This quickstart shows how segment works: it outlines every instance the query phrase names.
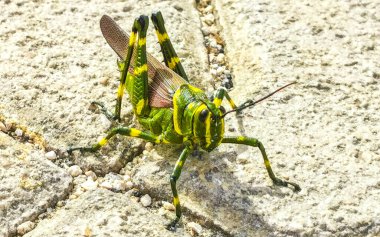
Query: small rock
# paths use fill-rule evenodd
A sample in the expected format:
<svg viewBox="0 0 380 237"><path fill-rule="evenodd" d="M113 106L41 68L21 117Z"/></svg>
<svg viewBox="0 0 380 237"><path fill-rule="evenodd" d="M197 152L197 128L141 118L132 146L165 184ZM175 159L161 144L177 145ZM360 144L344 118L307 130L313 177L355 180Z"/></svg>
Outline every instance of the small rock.
<svg viewBox="0 0 380 237"><path fill-rule="evenodd" d="M133 188L134 185L132 181L127 181L126 184L128 190Z"/></svg>
<svg viewBox="0 0 380 237"><path fill-rule="evenodd" d="M153 144L151 142L147 142L145 145L145 150L150 151L153 149Z"/></svg>
<svg viewBox="0 0 380 237"><path fill-rule="evenodd" d="M131 179L130 175L126 174L123 176L123 180L128 181L132 180Z"/></svg>
<svg viewBox="0 0 380 237"><path fill-rule="evenodd" d="M155 160L162 160L165 158L160 155L154 150L151 154L152 158Z"/></svg>
<svg viewBox="0 0 380 237"><path fill-rule="evenodd" d="M93 181L97 180L97 176L96 175L93 171L89 170L90 171L86 171L85 174L86 176L92 178Z"/></svg>
<svg viewBox="0 0 380 237"><path fill-rule="evenodd" d="M210 71L211 75L216 76L217 75L217 71L215 69L211 69Z"/></svg>
<svg viewBox="0 0 380 237"><path fill-rule="evenodd" d="M45 152L45 157L49 160L55 160L57 156L55 152L56 151L50 151L46 153Z"/></svg>
<svg viewBox="0 0 380 237"><path fill-rule="evenodd" d="M162 202L164 209L171 211L174 211L175 210L175 206L171 203L164 201L163 200L163 204Z"/></svg>
<svg viewBox="0 0 380 237"><path fill-rule="evenodd" d="M213 24L215 19L213 14L207 14L203 19L203 20L207 25L211 25Z"/></svg>
<svg viewBox="0 0 380 237"><path fill-rule="evenodd" d="M112 185L109 181L105 181L99 184L101 185L98 185L102 188L104 188L110 190L112 189Z"/></svg>
<svg viewBox="0 0 380 237"><path fill-rule="evenodd" d="M200 235L200 234L202 231L202 226L197 223L193 222L189 222L187 225L187 226L190 230L192 236Z"/></svg>
<svg viewBox="0 0 380 237"><path fill-rule="evenodd" d="M75 196L77 195L71 194L69 197L70 200L77 199L79 197Z"/></svg>
<svg viewBox="0 0 380 237"><path fill-rule="evenodd" d="M81 168L77 165L74 165L68 168L69 175L70 174L72 177L76 177L82 174L82 172Z"/></svg>
<svg viewBox="0 0 380 237"><path fill-rule="evenodd" d="M107 77L102 77L99 82L101 82L99 83L105 86L107 86L109 81L109 78Z"/></svg>
<svg viewBox="0 0 380 237"><path fill-rule="evenodd" d="M15 131L16 136L21 137L23 135L23 131L21 129L17 128Z"/></svg>
<svg viewBox="0 0 380 237"><path fill-rule="evenodd" d="M211 69L212 68L216 70L219 66L219 65L215 63L211 65Z"/></svg>
<svg viewBox="0 0 380 237"><path fill-rule="evenodd" d="M218 67L216 71L217 75L221 75L224 71L225 69L222 67Z"/></svg>
<svg viewBox="0 0 380 237"><path fill-rule="evenodd" d="M96 189L98 185L97 182L94 181L90 178L85 181L87 182L82 183L81 186L83 188L86 190L94 190Z"/></svg>
<svg viewBox="0 0 380 237"><path fill-rule="evenodd" d="M35 228L35 223L30 221L27 221L23 223L17 227L17 234L19 235L23 235Z"/></svg>
<svg viewBox="0 0 380 237"><path fill-rule="evenodd" d="M208 5L204 10L205 13L212 13L212 12L214 8L212 5Z"/></svg>
<svg viewBox="0 0 380 237"><path fill-rule="evenodd" d="M147 194L143 196L140 198L140 200L141 204L145 207L147 207L151 205L152 204L152 200L150 196Z"/></svg>
<svg viewBox="0 0 380 237"><path fill-rule="evenodd" d="M115 180L112 185L113 189L116 191L125 191L127 189L127 185L125 181L123 180Z"/></svg>
<svg viewBox="0 0 380 237"><path fill-rule="evenodd" d="M216 58L216 61L219 63L223 63L224 62L224 58L225 58L224 54L220 53L222 54L218 54Z"/></svg>
<svg viewBox="0 0 380 237"><path fill-rule="evenodd" d="M1 131L6 132L7 130L7 129L4 123L2 122L0 122L0 129Z"/></svg>
<svg viewBox="0 0 380 237"><path fill-rule="evenodd" d="M201 28L203 35L205 35L206 36L210 34L210 31L208 27L203 27Z"/></svg>

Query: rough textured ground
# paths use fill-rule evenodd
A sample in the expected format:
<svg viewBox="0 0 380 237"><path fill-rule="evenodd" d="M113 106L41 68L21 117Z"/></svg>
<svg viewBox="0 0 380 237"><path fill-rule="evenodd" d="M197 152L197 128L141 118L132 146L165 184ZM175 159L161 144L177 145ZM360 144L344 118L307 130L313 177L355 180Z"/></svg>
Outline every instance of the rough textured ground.
<svg viewBox="0 0 380 237"><path fill-rule="evenodd" d="M0 131L0 214L1 236L12 236L29 232L26 236L183 236L195 234L191 222L199 223L202 227L201 236L371 236L380 235L380 124L380 4L375 1L355 2L317 1L238 1L216 0L197 10L195 1L143 1L109 2L91 0L75 4L52 1L0 1ZM230 93L238 105L248 98L259 98L287 83L297 81L295 85L252 108L246 109L238 119L232 114L226 117L226 133L252 136L260 139L266 148L275 173L279 176L301 184L302 192L294 193L291 189L275 187L268 177L257 149L224 144L212 153L188 159L178 185L181 200L184 206L184 218L176 234L162 228L175 214L162 202L172 200L168 176L182 148L153 146L135 139L117 138L96 155L80 154L68 158L64 151L68 146L92 144L111 126L105 116L89 107L90 101L103 101L109 109L113 107L117 83L116 56L102 38L98 23L103 14L111 15L128 32L135 16L149 14L154 10L162 10L174 45L193 84L203 88L210 88L211 76L216 71L208 60L212 40L204 45L204 35L211 33L223 49L225 64L232 73L234 87ZM123 110L123 122L135 126L130 106L125 99ZM155 38L150 28L148 40L148 51L160 58ZM145 207L140 200L146 193L154 200ZM205 25L217 30L205 29Z"/></svg>

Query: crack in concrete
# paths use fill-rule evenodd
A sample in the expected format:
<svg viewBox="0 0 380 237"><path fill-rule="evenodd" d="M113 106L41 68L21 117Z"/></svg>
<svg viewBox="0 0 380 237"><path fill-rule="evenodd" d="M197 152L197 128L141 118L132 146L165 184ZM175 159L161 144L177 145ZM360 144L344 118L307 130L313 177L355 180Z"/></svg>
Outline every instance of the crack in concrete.
<svg viewBox="0 0 380 237"><path fill-rule="evenodd" d="M225 53L225 42L223 38L220 33L222 29L218 19L219 19L218 15L216 11L214 1L210 0L197 0L196 3L196 7L198 11L202 26L201 25L201 29L204 39L204 44L206 48L208 56L208 61L211 74L214 80L211 85L216 88L214 81L222 82L221 83L222 86L230 90L233 86L231 69L229 65L228 59Z"/></svg>
<svg viewBox="0 0 380 237"><path fill-rule="evenodd" d="M49 150L46 144L45 140L40 134L30 131L26 126L19 124L15 121L10 120L5 118L1 115L0 116L0 131L1 131L16 140L23 143L29 143L34 145L38 148L44 151Z"/></svg>

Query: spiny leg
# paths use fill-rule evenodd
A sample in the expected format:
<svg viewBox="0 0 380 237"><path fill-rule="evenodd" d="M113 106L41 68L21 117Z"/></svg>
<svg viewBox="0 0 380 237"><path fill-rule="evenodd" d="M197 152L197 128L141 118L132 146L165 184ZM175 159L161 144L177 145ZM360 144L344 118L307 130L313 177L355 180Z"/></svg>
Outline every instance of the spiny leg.
<svg viewBox="0 0 380 237"><path fill-rule="evenodd" d="M188 78L178 57L174 49L167 33L164 25L164 21L162 15L160 11L159 11L152 14L151 19L154 25L159 43L164 57L164 61L167 67L168 67L174 71L184 79L188 82Z"/></svg>
<svg viewBox="0 0 380 237"><path fill-rule="evenodd" d="M134 27L136 27L138 31L137 47L136 51L135 60L133 67L133 75L129 76L127 82L127 87L129 94L134 110L135 115L138 117L145 117L149 112L150 108L148 104L148 91L149 87L148 82L148 73L146 45L146 34L149 22L149 18L143 15L138 18L135 21Z"/></svg>
<svg viewBox="0 0 380 237"><path fill-rule="evenodd" d="M176 225L180 219L182 213L179 199L176 187L176 183L181 174L182 168L189 154L192 150L192 146L189 144L187 144L176 163L176 164L170 178L171 187L173 195L173 203L175 207L176 213L176 218L166 227L170 230L175 230L176 226Z"/></svg>
<svg viewBox="0 0 380 237"><path fill-rule="evenodd" d="M120 73L120 81L117 93L117 99L114 113L109 112L105 107L103 103L97 102L92 102L92 104L100 107L102 112L104 113L109 120L116 120L120 121L120 115L122 98L124 93L125 85L131 61L133 57L134 50L138 28L136 27L137 23L136 22L138 19L135 20L130 37L121 29L113 19L108 16L104 15L100 21L100 25L103 35L108 43L123 60L121 61L118 60L118 65Z"/></svg>
<svg viewBox="0 0 380 237"><path fill-rule="evenodd" d="M69 148L67 151L70 155L73 151L78 150L82 152L95 152L98 150L108 142L111 138L117 134L139 138L152 142L157 143L161 143L161 138L149 133L138 130L138 129L126 127L118 127L111 129L106 136L106 137L102 138L99 142L89 147L79 147Z"/></svg>
<svg viewBox="0 0 380 237"><path fill-rule="evenodd" d="M238 136L236 137L227 137L223 138L222 143L226 143L243 144L259 148L263 157L265 166L270 177L274 183L275 185L284 186L292 185L294 187L294 191L299 192L301 189L299 185L295 183L282 180L276 177L271 167L270 162L265 151L265 149L262 143L258 140L254 138L251 138L242 136Z"/></svg>

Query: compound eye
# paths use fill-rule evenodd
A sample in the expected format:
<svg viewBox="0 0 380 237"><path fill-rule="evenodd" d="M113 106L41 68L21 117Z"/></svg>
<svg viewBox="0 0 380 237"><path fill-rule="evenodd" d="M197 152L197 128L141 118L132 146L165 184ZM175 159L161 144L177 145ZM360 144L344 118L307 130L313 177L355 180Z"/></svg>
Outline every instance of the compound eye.
<svg viewBox="0 0 380 237"><path fill-rule="evenodd" d="M225 114L226 113L226 109L222 106L219 107L219 108L222 114Z"/></svg>
<svg viewBox="0 0 380 237"><path fill-rule="evenodd" d="M199 120L202 122L204 122L206 119L208 115L209 111L206 109L205 109L201 111L199 115Z"/></svg>

